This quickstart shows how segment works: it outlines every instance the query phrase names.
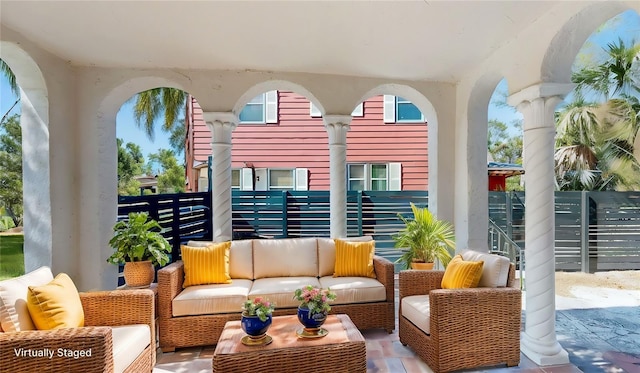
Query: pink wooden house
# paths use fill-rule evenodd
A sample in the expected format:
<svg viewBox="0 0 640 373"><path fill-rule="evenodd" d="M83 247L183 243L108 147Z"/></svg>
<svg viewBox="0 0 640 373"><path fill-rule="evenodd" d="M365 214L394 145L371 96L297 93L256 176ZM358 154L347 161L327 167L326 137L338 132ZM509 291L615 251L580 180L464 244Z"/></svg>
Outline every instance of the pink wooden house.
<svg viewBox="0 0 640 373"><path fill-rule="evenodd" d="M247 104L239 116L240 121L232 136L232 185L235 190L329 190L329 161L328 138L320 113L305 97L289 91L270 91L256 97ZM347 176L348 190L428 190L427 125L422 114L415 105L397 96L384 95L369 98L355 108L347 137ZM195 98L189 96L187 103L186 170L188 192L206 191L208 187L207 165L211 149L211 134L203 119L203 113Z"/></svg>

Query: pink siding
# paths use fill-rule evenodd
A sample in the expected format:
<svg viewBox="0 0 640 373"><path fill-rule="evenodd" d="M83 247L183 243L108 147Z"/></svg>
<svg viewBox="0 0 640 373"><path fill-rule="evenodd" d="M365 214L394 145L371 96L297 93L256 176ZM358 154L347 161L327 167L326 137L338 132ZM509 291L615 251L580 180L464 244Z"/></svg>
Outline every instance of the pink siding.
<svg viewBox="0 0 640 373"><path fill-rule="evenodd" d="M327 134L321 118L310 117L309 101L304 97L291 92L279 91L278 124L239 124L232 137L232 168L244 168L246 163L250 163L256 168L307 168L309 172L309 190L329 190L329 155ZM427 190L428 181L427 142L427 124L384 124L383 119L383 108L382 95L364 101L364 117L354 117L347 138L347 163L381 163L398 162L402 164L402 190ZM211 134L202 118L202 110L194 99L193 115L186 115L193 120L193 136L187 135L187 141L193 137L192 152L194 160L206 162L210 151ZM187 158L188 165L192 164L189 152Z"/></svg>

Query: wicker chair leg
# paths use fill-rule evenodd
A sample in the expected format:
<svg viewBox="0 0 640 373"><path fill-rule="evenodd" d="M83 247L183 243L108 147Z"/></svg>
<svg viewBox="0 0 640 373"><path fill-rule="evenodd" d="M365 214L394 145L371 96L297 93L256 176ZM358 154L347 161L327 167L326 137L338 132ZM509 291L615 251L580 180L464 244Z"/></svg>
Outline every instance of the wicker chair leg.
<svg viewBox="0 0 640 373"><path fill-rule="evenodd" d="M518 366L519 364L519 359L517 360L507 361L507 366L509 367Z"/></svg>

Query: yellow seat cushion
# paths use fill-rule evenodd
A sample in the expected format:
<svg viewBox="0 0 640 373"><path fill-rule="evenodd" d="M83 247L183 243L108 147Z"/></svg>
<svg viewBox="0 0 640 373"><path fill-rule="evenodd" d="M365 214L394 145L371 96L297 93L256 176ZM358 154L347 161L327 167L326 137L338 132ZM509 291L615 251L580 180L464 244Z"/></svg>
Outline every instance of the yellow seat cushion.
<svg viewBox="0 0 640 373"><path fill-rule="evenodd" d="M373 259L375 251L375 241L359 242L350 242L339 239L335 239L336 255L334 272L333 277L363 277L376 278L373 263Z"/></svg>
<svg viewBox="0 0 640 373"><path fill-rule="evenodd" d="M227 284L232 282L229 273L229 254L231 241L208 245L204 247L194 247L182 245L181 248L182 259L184 263L185 281L184 279L183 288L196 285L215 284Z"/></svg>
<svg viewBox="0 0 640 373"><path fill-rule="evenodd" d="M64 273L59 273L52 281L47 284L38 286L29 286L27 296L27 307L33 322L38 330L48 330L62 328L84 327L84 313L78 291L70 277Z"/></svg>
<svg viewBox="0 0 640 373"><path fill-rule="evenodd" d="M441 284L441 288L446 289L473 288L477 287L483 272L484 261L464 261L461 255L456 255L449 263L446 269Z"/></svg>

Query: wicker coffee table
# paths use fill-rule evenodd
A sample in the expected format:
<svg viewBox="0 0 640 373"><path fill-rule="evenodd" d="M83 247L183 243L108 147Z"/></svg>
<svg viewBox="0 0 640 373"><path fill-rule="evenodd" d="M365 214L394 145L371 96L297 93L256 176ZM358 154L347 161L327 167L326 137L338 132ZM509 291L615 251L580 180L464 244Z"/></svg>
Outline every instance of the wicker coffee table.
<svg viewBox="0 0 640 373"><path fill-rule="evenodd" d="M295 373L307 370L316 373L335 373L340 372L351 373L366 372L366 352L365 341L362 335L347 315L330 315L322 327L330 332L327 336L320 338L299 338L295 332L302 327L296 316L283 316L275 317L267 333L274 340L266 346L247 346L241 343L241 339L246 335L241 328L240 321L231 321L226 323L213 355L213 372L224 373L257 371L270 372Z"/></svg>

